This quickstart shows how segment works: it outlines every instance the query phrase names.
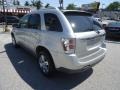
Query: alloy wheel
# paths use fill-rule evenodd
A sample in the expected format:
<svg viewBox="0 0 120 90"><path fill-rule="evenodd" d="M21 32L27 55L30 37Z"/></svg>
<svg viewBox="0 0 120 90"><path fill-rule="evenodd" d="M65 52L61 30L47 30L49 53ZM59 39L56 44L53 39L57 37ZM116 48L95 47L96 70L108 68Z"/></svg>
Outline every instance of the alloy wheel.
<svg viewBox="0 0 120 90"><path fill-rule="evenodd" d="M48 73L49 71L49 64L47 58L46 59L45 55L40 55L39 60L39 64L41 69L43 73Z"/></svg>

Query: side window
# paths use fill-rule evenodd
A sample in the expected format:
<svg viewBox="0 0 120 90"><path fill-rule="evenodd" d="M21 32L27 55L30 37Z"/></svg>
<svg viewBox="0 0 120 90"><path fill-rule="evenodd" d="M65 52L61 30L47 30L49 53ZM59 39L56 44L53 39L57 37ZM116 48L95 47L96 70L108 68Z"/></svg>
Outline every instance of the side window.
<svg viewBox="0 0 120 90"><path fill-rule="evenodd" d="M28 25L29 15L25 15L27 16L22 17L19 23L20 23L20 28L28 28Z"/></svg>
<svg viewBox="0 0 120 90"><path fill-rule="evenodd" d="M40 20L41 22L40 17L40 15L38 14L31 14L30 17L28 24L28 28L35 29L41 29L41 25Z"/></svg>
<svg viewBox="0 0 120 90"><path fill-rule="evenodd" d="M58 18L55 14L47 13L44 15L45 21L45 25L47 30L49 31L53 31L62 32L63 30L62 31L62 26Z"/></svg>

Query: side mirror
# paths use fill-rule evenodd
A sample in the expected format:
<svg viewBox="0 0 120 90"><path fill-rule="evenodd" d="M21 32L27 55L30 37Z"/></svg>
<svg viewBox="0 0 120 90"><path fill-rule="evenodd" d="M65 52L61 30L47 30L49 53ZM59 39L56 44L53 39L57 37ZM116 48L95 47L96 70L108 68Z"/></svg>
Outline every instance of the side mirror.
<svg viewBox="0 0 120 90"><path fill-rule="evenodd" d="M13 24L12 27L19 28L20 28L20 26L17 22L16 24Z"/></svg>

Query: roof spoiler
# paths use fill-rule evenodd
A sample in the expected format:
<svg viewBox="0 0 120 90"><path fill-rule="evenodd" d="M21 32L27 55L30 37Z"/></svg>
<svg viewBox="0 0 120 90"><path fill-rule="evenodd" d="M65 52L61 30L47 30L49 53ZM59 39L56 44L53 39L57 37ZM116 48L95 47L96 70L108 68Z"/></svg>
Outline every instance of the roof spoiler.
<svg viewBox="0 0 120 90"><path fill-rule="evenodd" d="M89 12L84 11L72 10L64 10L66 11L61 11L66 15L81 15L88 16L92 16L93 14Z"/></svg>

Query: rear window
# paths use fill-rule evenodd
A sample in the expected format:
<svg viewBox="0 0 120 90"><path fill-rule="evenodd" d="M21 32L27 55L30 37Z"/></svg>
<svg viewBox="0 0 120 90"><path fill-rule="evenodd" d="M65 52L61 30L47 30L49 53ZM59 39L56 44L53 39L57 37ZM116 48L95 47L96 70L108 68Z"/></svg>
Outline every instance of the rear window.
<svg viewBox="0 0 120 90"><path fill-rule="evenodd" d="M65 14L65 15L70 23L72 28L73 28L73 31L76 32L82 32L93 31L102 29L102 27L99 23L99 22L92 18L91 15L86 15L88 14L82 15L84 14L80 15L82 14Z"/></svg>
<svg viewBox="0 0 120 90"><path fill-rule="evenodd" d="M117 22L112 22L108 24L108 27L120 27L120 21L115 21Z"/></svg>

